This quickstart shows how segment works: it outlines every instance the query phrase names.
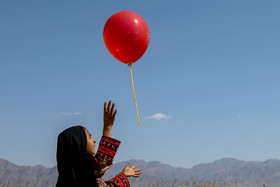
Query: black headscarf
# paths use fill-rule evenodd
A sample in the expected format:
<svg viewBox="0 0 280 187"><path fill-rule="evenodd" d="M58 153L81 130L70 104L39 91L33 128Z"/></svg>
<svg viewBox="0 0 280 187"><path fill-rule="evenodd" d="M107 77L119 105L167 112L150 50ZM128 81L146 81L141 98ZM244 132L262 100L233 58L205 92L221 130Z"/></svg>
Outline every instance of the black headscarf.
<svg viewBox="0 0 280 187"><path fill-rule="evenodd" d="M67 129L60 133L58 137L57 148L57 166L59 174L58 180L56 186L57 187L91 187L98 186L95 179L94 174L93 163L94 159L92 155L84 153L86 152L87 139L84 127L80 126L74 126Z"/></svg>

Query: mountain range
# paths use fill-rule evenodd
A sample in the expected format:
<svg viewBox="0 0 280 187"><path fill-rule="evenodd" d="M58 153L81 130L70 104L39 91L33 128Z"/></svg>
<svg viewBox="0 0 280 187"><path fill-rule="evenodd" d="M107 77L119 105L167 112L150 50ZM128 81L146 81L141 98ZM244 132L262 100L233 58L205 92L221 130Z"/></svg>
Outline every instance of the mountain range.
<svg viewBox="0 0 280 187"><path fill-rule="evenodd" d="M195 186L199 184L215 184L224 187L234 186L243 187L262 187L264 183L268 187L280 187L280 160L267 160L263 162L249 161L244 161L231 158L223 158L210 163L200 164L189 169L183 168L175 168L169 165L155 161L151 162L146 162L142 160L132 160L133 164L136 164L143 169L143 173L141 177L136 179L130 178L131 186L148 186L153 184L160 186ZM18 187L25 186L40 187L55 186L58 174L57 171L56 166L51 168L46 168L41 165L33 166L19 166L0 158L0 187ZM103 178L106 180L112 177L120 172L129 161L122 162L116 163L108 170Z"/></svg>

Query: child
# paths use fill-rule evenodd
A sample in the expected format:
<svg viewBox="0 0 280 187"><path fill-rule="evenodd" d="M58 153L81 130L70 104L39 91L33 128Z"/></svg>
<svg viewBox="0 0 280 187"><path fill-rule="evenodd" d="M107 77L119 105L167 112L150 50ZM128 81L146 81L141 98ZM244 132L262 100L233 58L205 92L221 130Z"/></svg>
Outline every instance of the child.
<svg viewBox="0 0 280 187"><path fill-rule="evenodd" d="M96 141L91 136L91 135L87 129L81 126L70 127L59 134L57 145L57 166L59 174L56 187L111 187L124 186L129 187L129 182L127 177L139 177L142 173L142 169L136 169L137 165L131 167L131 161L120 173L110 180L106 181L102 180L101 178L104 174L112 165L113 159L120 144L118 140L111 138L111 132L114 122L117 109L114 111L115 103L111 104L111 100L107 103L105 100L104 107L104 118L103 135L101 139L97 153L96 154L95 145Z"/></svg>

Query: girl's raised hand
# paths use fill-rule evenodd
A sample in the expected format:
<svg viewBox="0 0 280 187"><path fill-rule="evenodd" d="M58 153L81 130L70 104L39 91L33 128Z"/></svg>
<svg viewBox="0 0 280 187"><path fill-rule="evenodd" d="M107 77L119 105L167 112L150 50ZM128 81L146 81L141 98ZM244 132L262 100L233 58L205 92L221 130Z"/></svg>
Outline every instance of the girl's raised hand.
<svg viewBox="0 0 280 187"><path fill-rule="evenodd" d="M112 101L110 99L107 105L107 101L105 101L104 106L104 113L103 120L104 124L103 129L103 136L111 137L111 130L113 126L115 120L116 112L117 114L117 109L114 109L115 105L115 103L112 104L112 107L111 105Z"/></svg>
<svg viewBox="0 0 280 187"><path fill-rule="evenodd" d="M131 167L130 167L132 164L131 160L128 165L123 169L122 173L125 175L127 176L125 177L136 177L134 178L141 177L139 176L143 173L142 169L137 169L135 168L139 165L135 165Z"/></svg>

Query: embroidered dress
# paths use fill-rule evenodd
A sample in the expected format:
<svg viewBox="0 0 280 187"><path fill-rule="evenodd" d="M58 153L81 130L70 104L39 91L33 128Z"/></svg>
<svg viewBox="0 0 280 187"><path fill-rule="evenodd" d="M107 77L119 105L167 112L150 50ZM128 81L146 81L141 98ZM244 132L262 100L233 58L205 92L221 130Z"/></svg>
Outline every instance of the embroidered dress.
<svg viewBox="0 0 280 187"><path fill-rule="evenodd" d="M120 173L110 180L106 181L105 181L101 178L108 169L112 167L112 165L113 159L121 142L115 139L103 136L100 142L98 150L95 156L95 161L97 165L94 166L96 170L95 171L95 176L99 178L97 178L97 183L98 183L100 187L130 187L129 182L127 178L124 174Z"/></svg>
<svg viewBox="0 0 280 187"><path fill-rule="evenodd" d="M113 178L107 181L105 181L101 178L104 174L112 165L113 159L121 142L112 138L103 136L99 144L98 152L94 156L90 154L86 154L87 138L84 127L80 126L75 126L67 129L60 133L58 137L57 148L57 167L59 175L56 187L129 187L129 182L127 178L124 174L120 173Z"/></svg>

